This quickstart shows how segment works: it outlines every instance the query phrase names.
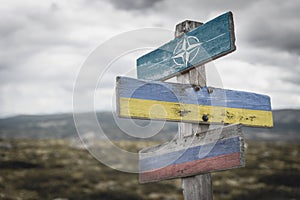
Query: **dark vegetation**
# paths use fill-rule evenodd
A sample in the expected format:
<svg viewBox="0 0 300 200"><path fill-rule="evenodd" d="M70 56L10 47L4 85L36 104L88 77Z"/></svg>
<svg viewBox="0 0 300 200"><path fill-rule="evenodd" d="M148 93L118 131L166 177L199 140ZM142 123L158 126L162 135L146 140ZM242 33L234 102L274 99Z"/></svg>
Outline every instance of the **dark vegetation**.
<svg viewBox="0 0 300 200"><path fill-rule="evenodd" d="M138 183L138 175L120 172L107 167L103 165L91 156L86 150L73 147L67 140L54 140L2 139L0 142L0 199L7 200L35 200L33 199L58 200L90 200L101 199L105 200L140 199L152 199L163 200L182 199L180 180L163 181L158 183L146 184L142 185ZM277 142L260 142L256 141L247 143L246 155L246 167L244 168L215 173L213 175L213 186L215 199L247 200L258 199L271 200L300 199L300 186L299 182L300 174L300 144ZM125 148L127 147L133 151L137 151L139 146L150 145L139 141L125 142L119 141L120 145Z"/></svg>
<svg viewBox="0 0 300 200"><path fill-rule="evenodd" d="M180 179L142 185L138 183L138 175L120 172L107 167L95 159L84 149L80 148L77 134L72 114L58 114L56 115L24 116L18 116L4 119L0 119L0 155L0 200L33 200L37 199L54 200L82 200L99 199L120 200L124 199L169 200L183 199ZM245 134L247 146L246 151L246 167L213 174L213 186L215 199L234 200L250 200L254 199L275 200L293 200L300 199L300 110L278 110L273 112L274 122L274 129L242 128ZM97 113L97 119L108 138L121 148L136 153L141 147L145 147L155 143L147 140L133 138L122 131L115 122L111 113ZM152 140L161 142L171 139L177 131L177 123L166 123L164 128ZM128 130L132 130L132 125L125 119L118 122ZM86 129L86 137L94 142L95 131ZM149 121L135 120L136 125L143 126L147 125ZM82 114L84 119L86 114Z"/></svg>

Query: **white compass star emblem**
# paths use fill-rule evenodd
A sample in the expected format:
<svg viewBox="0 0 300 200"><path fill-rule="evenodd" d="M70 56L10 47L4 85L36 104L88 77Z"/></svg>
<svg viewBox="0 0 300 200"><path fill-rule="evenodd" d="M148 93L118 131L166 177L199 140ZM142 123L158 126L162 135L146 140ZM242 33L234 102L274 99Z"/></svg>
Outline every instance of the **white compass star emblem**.
<svg viewBox="0 0 300 200"><path fill-rule="evenodd" d="M201 43L199 41L197 37L191 36L187 36L185 35L182 39L177 45L173 52L173 56L172 58L175 64L180 66L185 65L183 66L188 66L188 63L192 62L194 60L198 53L200 46Z"/></svg>

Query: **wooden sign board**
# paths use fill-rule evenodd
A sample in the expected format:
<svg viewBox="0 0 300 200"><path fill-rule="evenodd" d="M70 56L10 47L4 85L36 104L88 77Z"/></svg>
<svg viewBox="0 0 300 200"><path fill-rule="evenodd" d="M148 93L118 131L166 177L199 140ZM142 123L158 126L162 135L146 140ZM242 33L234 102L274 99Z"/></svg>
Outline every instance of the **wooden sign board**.
<svg viewBox="0 0 300 200"><path fill-rule="evenodd" d="M116 89L117 99L117 112L119 117L145 119L162 120L184 122L192 122L208 124L214 123L242 124L247 126L268 127L272 127L273 123L270 99L268 96L259 94L215 88L204 87L202 88L196 85L193 86L188 84L171 83L156 81L146 81L123 77L117 77L117 85Z"/></svg>
<svg viewBox="0 0 300 200"><path fill-rule="evenodd" d="M140 170L139 179L141 183L153 182L181 177L186 177L205 173L225 170L235 168L242 167L245 165L244 158L244 139L242 134L240 125L232 125L207 131L206 135L203 133L185 137L183 141L176 139L168 143L147 148L144 149L139 152L139 164Z"/></svg>
<svg viewBox="0 0 300 200"><path fill-rule="evenodd" d="M236 49L235 44L234 27L232 13L228 12L196 28L185 34L181 38L176 38L153 51L141 57L137 61L137 74L139 79L156 80L165 80L185 71L203 64L232 52Z"/></svg>

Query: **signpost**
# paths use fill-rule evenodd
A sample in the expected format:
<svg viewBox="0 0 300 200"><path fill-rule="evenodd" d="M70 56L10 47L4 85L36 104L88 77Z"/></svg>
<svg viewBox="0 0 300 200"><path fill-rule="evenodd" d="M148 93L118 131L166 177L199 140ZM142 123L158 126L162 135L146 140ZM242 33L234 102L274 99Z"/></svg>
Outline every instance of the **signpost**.
<svg viewBox="0 0 300 200"><path fill-rule="evenodd" d="M180 122L177 138L168 143L146 148L140 151L140 183L152 182L181 177L184 197L189 200L203 199L212 199L212 185L210 173L244 166L244 141L240 125L263 127L273 127L273 121L269 96L252 93L206 87L205 63L225 55L235 50L235 43L232 13L228 12L202 25L198 22L186 21L177 25L175 34L176 38L155 50L143 56L137 60L137 73L140 80L123 77L117 77L117 111L120 117L131 118L176 121ZM234 124L227 126L221 127L210 130L209 125L213 123L222 124ZM177 76L177 83L167 83L154 80L165 80Z"/></svg>

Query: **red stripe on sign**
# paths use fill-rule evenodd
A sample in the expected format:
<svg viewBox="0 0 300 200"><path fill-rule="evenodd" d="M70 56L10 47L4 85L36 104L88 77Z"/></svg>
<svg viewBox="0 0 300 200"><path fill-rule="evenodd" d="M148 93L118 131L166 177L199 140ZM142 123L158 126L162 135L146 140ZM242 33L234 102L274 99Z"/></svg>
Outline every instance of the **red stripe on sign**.
<svg viewBox="0 0 300 200"><path fill-rule="evenodd" d="M224 170L241 166L244 164L241 162L240 153L238 152L236 153L230 154L208 158L200 160L178 164L173 165L162 168L157 169L140 173L139 177L140 183L154 182L157 181L175 178L180 177L185 177L205 173Z"/></svg>

